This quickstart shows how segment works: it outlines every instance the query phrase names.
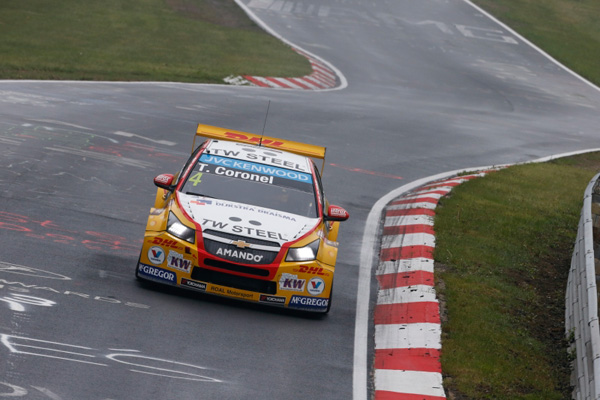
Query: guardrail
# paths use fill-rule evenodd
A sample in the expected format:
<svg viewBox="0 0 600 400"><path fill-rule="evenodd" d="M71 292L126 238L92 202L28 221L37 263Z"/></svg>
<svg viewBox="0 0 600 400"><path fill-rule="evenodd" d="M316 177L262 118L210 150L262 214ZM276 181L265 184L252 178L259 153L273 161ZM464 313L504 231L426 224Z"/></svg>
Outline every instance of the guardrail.
<svg viewBox="0 0 600 400"><path fill-rule="evenodd" d="M594 216L592 212L592 208L594 193L600 194L599 174L597 174L586 188L576 241L571 263L566 294L565 328L570 344L569 351L574 356L571 383L574 388L572 395L573 399L581 400L588 399L600 400L600 334L598 316L598 294L596 280L593 228L600 225L600 215Z"/></svg>

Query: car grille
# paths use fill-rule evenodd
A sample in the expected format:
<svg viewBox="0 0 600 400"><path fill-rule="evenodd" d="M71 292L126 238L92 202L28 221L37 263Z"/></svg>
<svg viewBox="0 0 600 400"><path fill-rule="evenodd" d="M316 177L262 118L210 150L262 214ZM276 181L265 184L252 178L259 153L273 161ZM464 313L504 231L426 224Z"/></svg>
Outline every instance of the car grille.
<svg viewBox="0 0 600 400"><path fill-rule="evenodd" d="M209 253L219 257L225 259L239 263L248 264L271 264L276 258L278 253L274 252L249 248L241 249L234 245L222 243L204 238L204 244L205 250Z"/></svg>
<svg viewBox="0 0 600 400"><path fill-rule="evenodd" d="M269 270L260 268L256 268L242 265L226 262L221 261L209 258L205 258L204 262L205 265L218 268L236 272L243 273L251 275L262 276L266 277L270 274Z"/></svg>
<svg viewBox="0 0 600 400"><path fill-rule="evenodd" d="M266 281L257 279L238 276L202 268L198 267L194 267L192 274L192 279L211 283L222 286L267 294L276 294L277 290L277 282ZM205 260L209 262L213 260Z"/></svg>
<svg viewBox="0 0 600 400"><path fill-rule="evenodd" d="M271 264L277 257L279 251L270 251L261 249L249 248L240 248L235 245L224 243L204 237L204 245L205 249L208 253L233 262L245 264ZM208 230L203 233L222 238L228 240L243 241L249 244L273 247L279 249L279 244L263 240L239 236L212 230Z"/></svg>

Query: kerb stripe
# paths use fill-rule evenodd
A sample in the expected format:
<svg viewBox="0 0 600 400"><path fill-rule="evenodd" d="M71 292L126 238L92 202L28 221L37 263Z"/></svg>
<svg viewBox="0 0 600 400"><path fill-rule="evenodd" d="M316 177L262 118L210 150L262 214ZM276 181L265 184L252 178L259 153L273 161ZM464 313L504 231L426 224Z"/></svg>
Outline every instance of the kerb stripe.
<svg viewBox="0 0 600 400"><path fill-rule="evenodd" d="M375 369L386 369L407 370L431 372L435 372L442 373L441 368L440 357L441 353L439 349L415 348L407 349L379 349L375 350Z"/></svg>
<svg viewBox="0 0 600 400"><path fill-rule="evenodd" d="M430 225L418 224L416 225L410 225L388 226L384 226L383 233L384 236L389 235L399 235L421 233L430 234L434 235L434 228Z"/></svg>
<svg viewBox="0 0 600 400"><path fill-rule="evenodd" d="M426 396L444 396L444 391L442 385L442 376L440 373L417 371L394 370L376 369L374 375L376 386L380 390L405 394L420 394Z"/></svg>
<svg viewBox="0 0 600 400"><path fill-rule="evenodd" d="M408 258L416 258L420 257L429 258L433 258L434 247L428 246L422 246L416 245L407 247L391 248L381 249L380 258L381 261L391 261Z"/></svg>
<svg viewBox="0 0 600 400"><path fill-rule="evenodd" d="M421 203L426 203L437 204L439 200L439 199L428 197L416 197L416 198L404 200L395 201L389 204L391 206L408 204Z"/></svg>
<svg viewBox="0 0 600 400"><path fill-rule="evenodd" d="M421 285L434 286L434 274L431 272L423 271L419 270L419 271L396 273L381 275L376 275L381 289L388 289L416 285Z"/></svg>
<svg viewBox="0 0 600 400"><path fill-rule="evenodd" d="M375 391L375 400L446 400L446 397L435 396L416 394L401 393L385 391Z"/></svg>
<svg viewBox="0 0 600 400"><path fill-rule="evenodd" d="M411 303L380 304L375 307L374 320L374 324L395 324L418 323L440 323L439 304L436 302L415 302Z"/></svg>
<svg viewBox="0 0 600 400"><path fill-rule="evenodd" d="M398 216L415 215L422 215L433 216L435 215L435 211L430 209L419 208L415 208L413 209L400 209L390 210L386 211L386 217Z"/></svg>

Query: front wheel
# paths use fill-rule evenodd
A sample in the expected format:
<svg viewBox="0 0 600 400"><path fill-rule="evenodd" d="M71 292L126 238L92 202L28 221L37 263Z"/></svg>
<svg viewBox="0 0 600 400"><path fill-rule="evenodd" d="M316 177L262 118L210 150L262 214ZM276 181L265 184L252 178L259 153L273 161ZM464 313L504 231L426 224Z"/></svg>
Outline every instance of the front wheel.
<svg viewBox="0 0 600 400"><path fill-rule="evenodd" d="M326 309L324 313L324 314L328 314L330 310L333 296L333 279L332 281L330 293L328 304Z"/></svg>
<svg viewBox="0 0 600 400"><path fill-rule="evenodd" d="M141 253L140 256L138 259L136 266L135 272L135 276L138 281L143 281L139 274L139 268L141 260Z"/></svg>

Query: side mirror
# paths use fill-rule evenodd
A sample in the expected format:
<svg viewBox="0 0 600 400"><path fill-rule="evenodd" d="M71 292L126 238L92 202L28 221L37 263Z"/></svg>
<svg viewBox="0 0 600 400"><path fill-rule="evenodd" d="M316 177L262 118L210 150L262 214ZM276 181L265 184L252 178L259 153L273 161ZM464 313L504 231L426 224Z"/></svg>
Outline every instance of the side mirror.
<svg viewBox="0 0 600 400"><path fill-rule="evenodd" d="M325 218L326 221L344 221L348 219L349 217L349 213L343 208L339 206L334 205L330 205L328 208L326 217Z"/></svg>
<svg viewBox="0 0 600 400"><path fill-rule="evenodd" d="M161 174L154 178L154 184L158 187L166 190L171 191L174 189L173 184L174 176L171 174Z"/></svg>

